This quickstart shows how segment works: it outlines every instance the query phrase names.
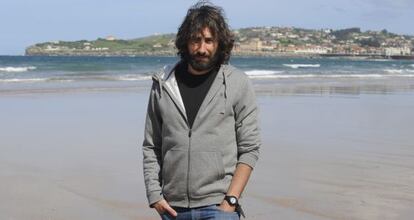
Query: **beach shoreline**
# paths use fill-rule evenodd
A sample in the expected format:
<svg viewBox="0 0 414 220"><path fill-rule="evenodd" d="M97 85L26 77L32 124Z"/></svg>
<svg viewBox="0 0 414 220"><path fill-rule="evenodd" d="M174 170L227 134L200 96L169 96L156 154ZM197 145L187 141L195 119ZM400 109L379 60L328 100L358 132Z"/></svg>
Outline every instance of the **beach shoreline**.
<svg viewBox="0 0 414 220"><path fill-rule="evenodd" d="M250 77L254 85L256 94L260 96L279 96L304 95L308 94L317 95L327 95L331 94L346 95L377 94L409 93L414 91L414 77L388 78L377 78L365 79L358 77L351 77L339 79L334 77L330 78L326 77L300 78L282 78L278 77L256 78L254 75ZM0 96L28 95L33 94L60 94L83 93L143 93L147 91L151 85L152 80L139 80L137 81L127 81L101 82L97 81L85 82L70 82L64 83L60 82L24 83L15 83L3 84L0 88Z"/></svg>

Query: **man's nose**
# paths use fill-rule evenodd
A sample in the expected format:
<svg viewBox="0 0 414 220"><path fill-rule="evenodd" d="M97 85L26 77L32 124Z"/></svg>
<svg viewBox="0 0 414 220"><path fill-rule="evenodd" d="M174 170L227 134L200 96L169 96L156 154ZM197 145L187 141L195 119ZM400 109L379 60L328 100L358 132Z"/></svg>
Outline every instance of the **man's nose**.
<svg viewBox="0 0 414 220"><path fill-rule="evenodd" d="M198 47L198 52L200 53L204 53L203 54L207 52L206 48L206 44L205 41L201 41L200 44L199 49Z"/></svg>

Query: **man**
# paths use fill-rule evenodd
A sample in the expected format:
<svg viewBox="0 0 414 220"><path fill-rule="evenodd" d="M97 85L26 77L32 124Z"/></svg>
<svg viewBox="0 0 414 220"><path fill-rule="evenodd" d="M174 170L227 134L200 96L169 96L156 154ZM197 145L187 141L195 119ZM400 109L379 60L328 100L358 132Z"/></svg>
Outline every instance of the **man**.
<svg viewBox="0 0 414 220"><path fill-rule="evenodd" d="M228 64L234 40L233 36L226 23L221 8L204 2L200 2L190 8L178 31L175 44L181 59L177 64L167 67L159 74L154 75L149 101L145 127L145 134L143 146L143 168L148 200L151 208L155 208L163 219L238 219L244 213L238 201L247 183L252 170L258 158L260 143L255 96L252 85L245 74Z"/></svg>

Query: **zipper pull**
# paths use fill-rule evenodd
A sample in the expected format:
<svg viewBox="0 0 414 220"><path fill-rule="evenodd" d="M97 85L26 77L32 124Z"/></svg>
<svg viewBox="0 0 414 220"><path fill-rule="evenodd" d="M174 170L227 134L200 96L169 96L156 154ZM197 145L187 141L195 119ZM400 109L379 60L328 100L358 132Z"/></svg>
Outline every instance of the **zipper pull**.
<svg viewBox="0 0 414 220"><path fill-rule="evenodd" d="M191 137L192 135L192 130L189 130L188 137Z"/></svg>

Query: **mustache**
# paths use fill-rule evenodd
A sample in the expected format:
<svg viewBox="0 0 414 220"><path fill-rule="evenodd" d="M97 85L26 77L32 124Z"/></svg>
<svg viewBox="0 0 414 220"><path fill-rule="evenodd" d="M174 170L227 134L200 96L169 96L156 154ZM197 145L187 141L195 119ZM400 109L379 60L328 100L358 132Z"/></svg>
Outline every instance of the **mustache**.
<svg viewBox="0 0 414 220"><path fill-rule="evenodd" d="M205 53L199 52L196 53L192 56L199 57L210 57L207 53L203 52Z"/></svg>
<svg viewBox="0 0 414 220"><path fill-rule="evenodd" d="M205 55L196 55L192 57L196 58L211 58L209 56Z"/></svg>

